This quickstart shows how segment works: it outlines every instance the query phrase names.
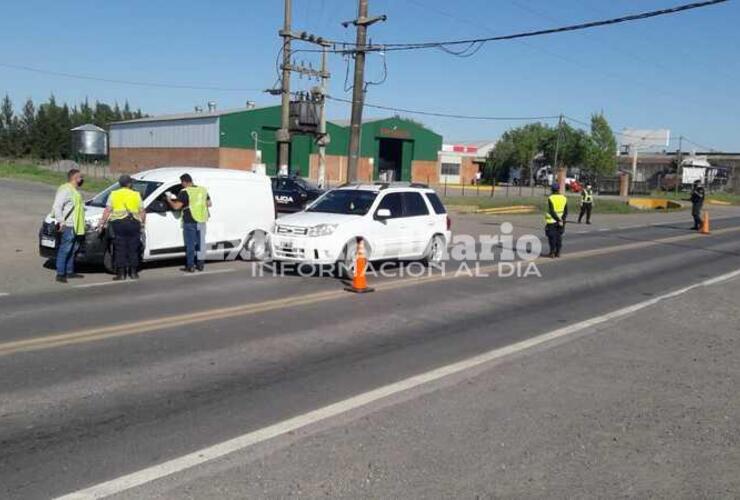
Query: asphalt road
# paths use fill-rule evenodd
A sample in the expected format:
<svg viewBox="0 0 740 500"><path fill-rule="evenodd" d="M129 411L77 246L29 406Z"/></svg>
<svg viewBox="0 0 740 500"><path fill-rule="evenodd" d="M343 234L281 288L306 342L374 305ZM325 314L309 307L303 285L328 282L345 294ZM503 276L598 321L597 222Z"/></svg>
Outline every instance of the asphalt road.
<svg viewBox="0 0 740 500"><path fill-rule="evenodd" d="M600 496L730 497L738 495L740 401L734 389L740 383L737 304L740 290L737 279L687 290L682 288L740 269L740 218L727 215L714 223L712 236L700 236L675 223L568 234L564 258L535 261L541 276L503 277L492 263L483 263L482 276L372 277L377 292L360 296L344 293L338 280L296 276L254 276L249 266L194 276L152 273L139 282L96 282L85 288L47 289L0 296L0 498L48 498L108 483L108 492L129 498L283 498L287 496L365 498L587 497ZM211 447L235 439L242 444L219 456ZM683 293L656 303L649 302L675 290ZM617 316L602 316L641 303ZM485 362L470 362L487 352ZM434 378L409 378L433 372Z"/></svg>

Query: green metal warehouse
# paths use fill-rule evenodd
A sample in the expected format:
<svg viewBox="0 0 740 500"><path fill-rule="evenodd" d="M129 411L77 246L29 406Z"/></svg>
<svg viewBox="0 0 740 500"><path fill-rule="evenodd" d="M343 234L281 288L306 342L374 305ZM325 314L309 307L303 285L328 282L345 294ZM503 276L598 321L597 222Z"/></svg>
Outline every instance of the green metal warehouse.
<svg viewBox="0 0 740 500"><path fill-rule="evenodd" d="M114 123L110 129L110 159L113 170L130 172L166 165L222 167L226 168L251 169L254 163L265 163L268 175L276 173L277 155L276 132L280 126L280 106L260 108L201 112L145 118ZM360 180L385 179L437 182L438 174L438 155L442 145L442 137L417 122L397 117L370 119L364 122L361 131L361 157L358 172ZM349 133L349 123L329 121L326 128L332 140L326 148L327 160L326 178L331 183L344 182ZM318 149L312 137L294 134L291 142L290 157L291 171L305 177L316 179L318 175Z"/></svg>

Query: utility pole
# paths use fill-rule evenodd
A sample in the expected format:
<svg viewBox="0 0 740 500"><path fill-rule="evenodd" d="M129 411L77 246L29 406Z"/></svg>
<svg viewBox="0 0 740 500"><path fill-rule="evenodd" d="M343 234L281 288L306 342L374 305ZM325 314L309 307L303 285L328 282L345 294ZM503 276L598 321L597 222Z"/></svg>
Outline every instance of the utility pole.
<svg viewBox="0 0 740 500"><path fill-rule="evenodd" d="M368 18L368 0L359 0L358 9L358 16L356 20L342 23L345 28L352 24L357 28L355 52L355 61L353 91L348 159L347 174L347 182L358 181L358 168L360 152L360 138L365 91L364 72L367 43L367 27L377 22L387 20L385 15Z"/></svg>
<svg viewBox="0 0 740 500"><path fill-rule="evenodd" d="M676 157L677 157L676 173L675 186L675 194L676 198L678 197L679 187L682 182L682 146L683 136L679 136L679 144L677 153Z"/></svg>
<svg viewBox="0 0 740 500"><path fill-rule="evenodd" d="M326 119L326 102L328 73L327 68L327 45L322 46L322 55L321 72L319 92L320 94L320 116L318 144L319 162L318 184L320 188L324 188L326 184L326 148L330 139L327 134Z"/></svg>
<svg viewBox="0 0 740 500"><path fill-rule="evenodd" d="M553 182L558 178L559 174L558 163L558 159L560 146L562 131L563 116L564 115L560 114L558 122L558 129L556 139L556 145L554 155L552 170ZM564 190L564 186L560 186L561 192L565 191Z"/></svg>
<svg viewBox="0 0 740 500"><path fill-rule="evenodd" d="M291 97L290 88L291 66L291 41L293 37L291 30L292 6L292 0L284 0L284 24L283 29L279 33L283 40L282 86L281 91L281 129L277 131L276 137L278 144L278 173L286 176L289 172L290 140L290 101Z"/></svg>

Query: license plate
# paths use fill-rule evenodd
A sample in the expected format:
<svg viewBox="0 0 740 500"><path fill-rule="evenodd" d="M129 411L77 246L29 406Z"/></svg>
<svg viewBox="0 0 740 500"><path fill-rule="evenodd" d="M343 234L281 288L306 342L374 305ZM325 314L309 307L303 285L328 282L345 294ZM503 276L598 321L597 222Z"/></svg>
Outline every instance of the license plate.
<svg viewBox="0 0 740 500"><path fill-rule="evenodd" d="M56 241L54 238L46 237L42 237L41 240L41 246L48 248L55 248L56 246Z"/></svg>

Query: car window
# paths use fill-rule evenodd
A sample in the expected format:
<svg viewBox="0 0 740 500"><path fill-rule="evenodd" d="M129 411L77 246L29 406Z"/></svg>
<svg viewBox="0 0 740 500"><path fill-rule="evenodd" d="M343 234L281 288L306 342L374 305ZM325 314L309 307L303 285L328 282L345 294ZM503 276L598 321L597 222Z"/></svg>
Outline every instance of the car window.
<svg viewBox="0 0 740 500"><path fill-rule="evenodd" d="M430 202L436 214L446 214L447 212L442 202L436 193L426 193L426 197Z"/></svg>
<svg viewBox="0 0 740 500"><path fill-rule="evenodd" d="M378 209L386 209L390 210L391 214L391 218L403 217L403 205L401 193L390 193L385 195L378 205Z"/></svg>
<svg viewBox="0 0 740 500"><path fill-rule="evenodd" d="M132 189L140 193L142 200L145 200L163 184L161 183L134 179L131 186ZM103 208L106 206L108 198L111 192L119 188L119 183L115 183L98 194L88 202L88 205Z"/></svg>
<svg viewBox="0 0 740 500"><path fill-rule="evenodd" d="M406 192L402 194L404 202L404 215L408 217L428 215L429 213L426 203L419 192Z"/></svg>
<svg viewBox="0 0 740 500"><path fill-rule="evenodd" d="M377 196L376 192L372 191L348 189L340 189L328 192L305 210L308 212L316 212L355 215L365 215L369 210Z"/></svg>

